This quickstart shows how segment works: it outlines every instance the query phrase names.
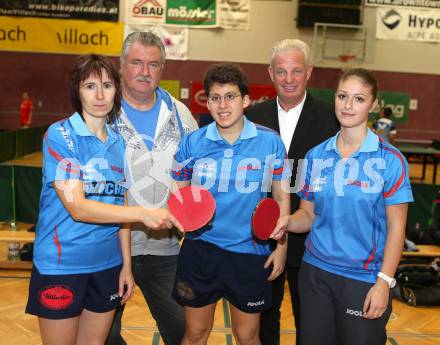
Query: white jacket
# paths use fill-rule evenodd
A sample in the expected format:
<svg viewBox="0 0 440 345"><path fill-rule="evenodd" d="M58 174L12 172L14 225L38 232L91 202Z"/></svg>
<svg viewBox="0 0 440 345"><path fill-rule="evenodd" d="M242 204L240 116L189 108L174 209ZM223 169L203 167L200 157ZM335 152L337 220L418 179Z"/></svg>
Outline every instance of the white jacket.
<svg viewBox="0 0 440 345"><path fill-rule="evenodd" d="M129 189L128 194L128 204L147 207L165 207L169 196L172 181L171 170L174 155L182 137L198 128L197 124L188 108L181 102L175 99L165 90L158 87L157 91L161 96L162 101L156 128L153 149L149 150L144 141L154 139L142 137L136 130L127 117L123 109L116 123L117 129L125 139L126 145L126 176ZM179 243L180 235L177 229L157 231L150 230L141 224L132 224L131 245L132 255L176 255L179 251Z"/></svg>

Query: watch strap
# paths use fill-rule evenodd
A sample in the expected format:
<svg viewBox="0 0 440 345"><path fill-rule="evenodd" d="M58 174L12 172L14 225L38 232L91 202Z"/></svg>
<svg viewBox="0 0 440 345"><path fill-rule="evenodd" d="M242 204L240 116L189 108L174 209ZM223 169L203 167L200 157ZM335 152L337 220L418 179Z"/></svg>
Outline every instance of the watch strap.
<svg viewBox="0 0 440 345"><path fill-rule="evenodd" d="M382 272L379 272L378 275L379 278L383 279L387 283L390 288L393 288L395 284L396 281L394 277L391 277L386 274Z"/></svg>

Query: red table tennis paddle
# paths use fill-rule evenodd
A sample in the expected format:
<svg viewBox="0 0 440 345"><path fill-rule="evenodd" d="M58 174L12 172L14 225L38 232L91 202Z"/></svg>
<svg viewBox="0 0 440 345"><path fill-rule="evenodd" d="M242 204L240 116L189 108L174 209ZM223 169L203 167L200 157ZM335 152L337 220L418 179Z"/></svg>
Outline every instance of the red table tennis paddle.
<svg viewBox="0 0 440 345"><path fill-rule="evenodd" d="M210 191L200 186L191 185L179 189L171 195L168 201L168 206L171 212L183 226L185 232L189 232L197 230L207 225L213 216L216 208L216 202Z"/></svg>
<svg viewBox="0 0 440 345"><path fill-rule="evenodd" d="M280 208L278 204L274 199L270 198L263 198L257 205L254 210L252 217L252 227L253 233L258 239L263 240L267 240L274 229L280 216Z"/></svg>

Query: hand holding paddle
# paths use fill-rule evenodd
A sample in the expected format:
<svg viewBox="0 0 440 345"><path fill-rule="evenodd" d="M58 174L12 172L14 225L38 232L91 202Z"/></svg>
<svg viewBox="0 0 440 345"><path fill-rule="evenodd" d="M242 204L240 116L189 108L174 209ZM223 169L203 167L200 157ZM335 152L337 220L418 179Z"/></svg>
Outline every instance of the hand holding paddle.
<svg viewBox="0 0 440 345"><path fill-rule="evenodd" d="M171 214L169 210L160 208L142 208L142 214L141 221L144 225L153 230L157 230L168 229L172 228L173 226L177 228L181 231L183 231L182 225L180 223L173 214Z"/></svg>
<svg viewBox="0 0 440 345"><path fill-rule="evenodd" d="M287 227L288 229L288 224L290 219L290 215L286 215L279 218L273 231L270 237L271 238L275 240L278 240L282 238L286 232L288 232Z"/></svg>
<svg viewBox="0 0 440 345"><path fill-rule="evenodd" d="M274 199L270 198L263 198L257 205L254 210L252 217L252 226L253 234L259 239L264 241L270 238L278 239L279 238L274 238L272 234L274 230L278 220L280 216L280 208L278 204Z"/></svg>

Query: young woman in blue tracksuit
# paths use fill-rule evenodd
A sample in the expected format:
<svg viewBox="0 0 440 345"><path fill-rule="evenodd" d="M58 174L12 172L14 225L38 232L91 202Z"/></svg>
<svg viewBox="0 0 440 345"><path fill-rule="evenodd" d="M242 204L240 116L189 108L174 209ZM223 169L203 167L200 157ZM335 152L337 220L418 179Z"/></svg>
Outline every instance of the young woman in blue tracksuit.
<svg viewBox="0 0 440 345"><path fill-rule="evenodd" d="M341 126L340 132L309 151L306 157L305 185L298 194L302 199L300 209L292 215L281 218L275 231L279 236L285 231L300 233L312 228L305 243L306 248L300 273L301 329L301 345L327 345L377 345L386 343L386 332L385 327L391 312L390 290L395 284L394 274L400 259L403 244L408 202L413 201L408 174L408 165L404 157L395 147L383 141L367 127L368 114L377 104L377 81L371 73L363 69L353 69L345 72L340 79L336 92L335 101L336 114Z"/></svg>

